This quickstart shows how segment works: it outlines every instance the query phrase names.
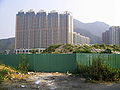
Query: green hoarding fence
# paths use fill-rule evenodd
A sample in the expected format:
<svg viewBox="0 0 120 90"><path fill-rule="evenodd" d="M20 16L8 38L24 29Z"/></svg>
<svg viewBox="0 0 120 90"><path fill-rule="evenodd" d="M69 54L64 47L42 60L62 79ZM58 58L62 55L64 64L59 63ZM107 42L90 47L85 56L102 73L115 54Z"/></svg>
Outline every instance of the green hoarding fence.
<svg viewBox="0 0 120 90"><path fill-rule="evenodd" d="M19 55L15 54L17 55L13 54L15 55L0 55L0 63L2 64L6 64L6 65L15 67L18 66L19 62Z"/></svg>
<svg viewBox="0 0 120 90"><path fill-rule="evenodd" d="M25 56L27 61L28 61L29 66L29 70L33 71L44 72L62 72L73 71L77 68L77 64L85 65L90 66L88 65L92 65L92 62L95 57L100 57L98 56L102 57L106 64L113 68L120 68L120 54L103 54L87 53L77 53L75 54L22 54L6 55L0 55L0 63L5 64L9 66L18 67L19 64L21 59L21 56Z"/></svg>
<svg viewBox="0 0 120 90"><path fill-rule="evenodd" d="M84 65L88 65L86 66L92 65L92 61L96 58L99 57L103 59L105 64L108 65L113 68L120 68L120 54L101 54L95 53L97 54L93 53L86 53L88 54L84 53L78 54L77 52L76 56L76 60L77 64Z"/></svg>
<svg viewBox="0 0 120 90"><path fill-rule="evenodd" d="M34 60L34 70L36 71L40 71L55 72L57 71L60 72L73 71L76 67L75 54L40 54L42 55L38 54L34 54L33 56Z"/></svg>
<svg viewBox="0 0 120 90"><path fill-rule="evenodd" d="M29 70L33 71L48 72L65 72L70 71L70 72L75 70L76 68L76 55L74 54L18 54L14 55L0 55L0 63L2 63L10 66L17 67L18 67L19 64L21 59L20 60L21 56L25 56L27 61L28 61L29 66Z"/></svg>

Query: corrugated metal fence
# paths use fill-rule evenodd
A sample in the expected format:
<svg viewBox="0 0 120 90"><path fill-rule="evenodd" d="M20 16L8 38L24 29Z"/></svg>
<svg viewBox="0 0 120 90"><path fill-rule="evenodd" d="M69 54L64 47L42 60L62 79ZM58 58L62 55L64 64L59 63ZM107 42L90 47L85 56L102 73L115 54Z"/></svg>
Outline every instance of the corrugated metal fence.
<svg viewBox="0 0 120 90"><path fill-rule="evenodd" d="M89 53L85 54L81 53L83 54L76 54L76 58L77 64L85 65L90 66L88 65L92 65L92 61L98 58L99 56L103 61L104 59L104 63L107 65L108 65L113 68L120 68L120 54L96 54L94 53L95 54L91 53L87 54Z"/></svg>
<svg viewBox="0 0 120 90"><path fill-rule="evenodd" d="M27 61L28 61L29 65L29 70L35 71L48 72L61 72L74 71L76 69L77 65L78 64L85 65L89 65L87 66L91 65L94 58L99 56L102 57L106 64L111 66L113 68L120 68L120 54L97 54L89 53L91 54L85 53L79 53L81 54L75 53L77 54L22 54L6 55L0 55L0 63L2 63L10 66L17 67L20 62L21 58L19 57L24 56L25 56Z"/></svg>
<svg viewBox="0 0 120 90"><path fill-rule="evenodd" d="M7 65L15 67L19 67L18 66L20 62L20 60L22 56L26 57L27 60L29 64L29 70L34 71L49 72L63 72L72 71L76 69L76 54L22 54L24 55L20 54L15 54L17 55L0 55L0 63L6 64Z"/></svg>

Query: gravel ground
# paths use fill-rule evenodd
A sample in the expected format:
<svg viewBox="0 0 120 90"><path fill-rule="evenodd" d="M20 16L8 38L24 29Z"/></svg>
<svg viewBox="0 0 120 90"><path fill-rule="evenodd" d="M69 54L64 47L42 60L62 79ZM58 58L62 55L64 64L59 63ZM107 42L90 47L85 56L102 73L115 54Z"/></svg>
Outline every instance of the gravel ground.
<svg viewBox="0 0 120 90"><path fill-rule="evenodd" d="M58 73L32 73L32 75L28 78L25 80L20 81L16 81L12 83L4 83L0 85L0 90L120 90L120 83L101 84L87 83L86 83L84 78L77 77L69 75L66 75Z"/></svg>

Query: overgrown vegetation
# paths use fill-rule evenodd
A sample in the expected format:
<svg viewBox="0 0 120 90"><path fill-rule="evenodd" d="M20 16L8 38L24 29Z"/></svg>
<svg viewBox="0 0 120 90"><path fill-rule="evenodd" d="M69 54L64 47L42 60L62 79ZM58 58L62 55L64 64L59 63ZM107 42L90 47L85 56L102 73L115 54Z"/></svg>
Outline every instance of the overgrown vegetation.
<svg viewBox="0 0 120 90"><path fill-rule="evenodd" d="M92 53L91 48L89 45L84 45L78 48L75 48L77 49L72 52L74 53Z"/></svg>
<svg viewBox="0 0 120 90"><path fill-rule="evenodd" d="M28 66L29 66L27 61L27 57L25 55L21 55L20 57L20 61L18 66L18 70L23 73L27 73L28 71Z"/></svg>
<svg viewBox="0 0 120 90"><path fill-rule="evenodd" d="M103 51L100 52L102 53L107 53L111 54L112 52L113 51L109 48L108 48Z"/></svg>
<svg viewBox="0 0 120 90"><path fill-rule="evenodd" d="M0 83L4 81L8 81L8 80L12 81L17 80L22 80L28 77L29 75L21 72L18 70L12 67L4 65L5 64L0 64Z"/></svg>
<svg viewBox="0 0 120 90"><path fill-rule="evenodd" d="M0 70L0 83L6 78L8 77L8 70L4 69L2 70Z"/></svg>
<svg viewBox="0 0 120 90"><path fill-rule="evenodd" d="M62 45L53 45L49 46L46 50L45 49L43 53L51 53L56 51L54 50L58 48Z"/></svg>
<svg viewBox="0 0 120 90"><path fill-rule="evenodd" d="M63 44L61 45L52 45L46 49L43 53L110 53L108 54L115 53L120 53L120 47L115 45L110 45L100 44L88 45L84 44L86 45L77 45L67 44Z"/></svg>
<svg viewBox="0 0 120 90"><path fill-rule="evenodd" d="M107 65L106 65L104 61L105 59L103 57L99 56L97 57L95 57L92 62L92 65L88 66L84 65L80 65L79 63L77 70L77 73L81 76L87 78L88 80L103 81L119 81L120 79L120 69L117 69L111 68Z"/></svg>

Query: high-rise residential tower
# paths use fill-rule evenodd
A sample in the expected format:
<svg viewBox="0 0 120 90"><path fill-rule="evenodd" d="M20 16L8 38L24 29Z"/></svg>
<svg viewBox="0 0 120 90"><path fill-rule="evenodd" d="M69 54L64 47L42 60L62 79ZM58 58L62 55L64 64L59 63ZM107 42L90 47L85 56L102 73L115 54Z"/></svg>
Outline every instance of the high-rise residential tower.
<svg viewBox="0 0 120 90"><path fill-rule="evenodd" d="M60 40L59 39L59 29L60 31L59 26L59 16L58 12L57 12L53 10L53 12L52 10L49 14L48 12L48 17L47 21L48 19L47 23L48 21L48 26L47 39L47 44L48 46L52 44L59 44Z"/></svg>
<svg viewBox="0 0 120 90"><path fill-rule="evenodd" d="M16 14L16 32L15 45L15 49L26 49L41 48L45 48L52 44L62 44L67 43L72 44L73 42L73 20L72 15L68 12L61 13L54 11L50 11L52 12L46 13L46 12L42 10L36 13L32 10L30 10L27 12L25 12L21 10L21 11L18 12L18 14Z"/></svg>
<svg viewBox="0 0 120 90"><path fill-rule="evenodd" d="M102 37L103 43L108 44L120 46L120 26L113 26L109 28L110 29L102 33Z"/></svg>
<svg viewBox="0 0 120 90"><path fill-rule="evenodd" d="M60 39L59 37L60 41L61 44L66 43L71 43L72 45L73 41L73 19L71 15L71 13L66 11L67 12L65 12L62 14L60 14L60 22L59 20L60 24L59 28L60 30L59 29L60 33Z"/></svg>
<svg viewBox="0 0 120 90"><path fill-rule="evenodd" d="M36 17L36 25L35 23L36 29L35 34L35 38L34 41L35 39L34 45L35 43L35 47L33 48L46 48L47 46L47 29L48 31L47 22L47 13L44 11L42 10L38 12L35 17Z"/></svg>

